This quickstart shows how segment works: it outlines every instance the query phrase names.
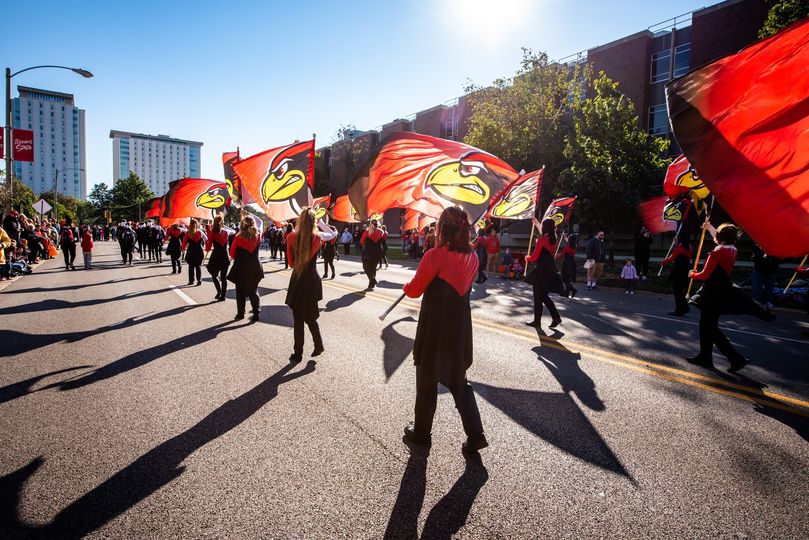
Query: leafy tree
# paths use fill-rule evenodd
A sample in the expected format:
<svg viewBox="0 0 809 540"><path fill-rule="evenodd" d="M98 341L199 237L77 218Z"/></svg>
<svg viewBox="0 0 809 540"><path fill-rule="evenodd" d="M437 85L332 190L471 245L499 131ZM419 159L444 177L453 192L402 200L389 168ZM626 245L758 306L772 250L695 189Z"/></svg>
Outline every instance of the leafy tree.
<svg viewBox="0 0 809 540"><path fill-rule="evenodd" d="M92 190L88 196L88 200L97 208L101 210L110 207L112 203L112 192L106 183L102 182L93 186Z"/></svg>
<svg viewBox="0 0 809 540"><path fill-rule="evenodd" d="M328 163L328 161L322 152L316 152L315 157L315 164L314 197L325 196L333 191L330 179L330 169Z"/></svg>
<svg viewBox="0 0 809 540"><path fill-rule="evenodd" d="M129 177L119 180L111 190L112 196L112 216L114 221L127 220L137 220L140 216L142 219L142 204L155 196L154 194L136 173L130 172Z"/></svg>
<svg viewBox="0 0 809 540"><path fill-rule="evenodd" d="M768 15L758 34L760 38L766 38L771 36L801 19L809 16L809 0L780 0L772 2Z"/></svg>
<svg viewBox="0 0 809 540"><path fill-rule="evenodd" d="M346 193L350 183L358 169L367 158L371 150L373 139L372 134L364 134L359 132L353 124L345 124L338 129L336 142L331 147L331 165L329 169L329 188L331 193L337 195Z"/></svg>
<svg viewBox="0 0 809 540"><path fill-rule="evenodd" d="M0 188L0 210L7 211L14 207L19 206L22 213L31 216L37 215L32 206L35 201L36 203L37 198L33 191L26 185L15 178L13 181L13 197L10 189L11 185L7 182L3 170L3 182Z"/></svg>
<svg viewBox="0 0 809 540"><path fill-rule="evenodd" d="M587 230L604 229L609 235L610 249L613 233L627 229L627 223L635 214L635 209L645 187L662 176L668 162L662 157L670 141L652 137L638 127L638 121L632 102L618 91L618 84L601 72L591 85L592 95L575 106L573 110L573 131L565 138L564 156L571 164L561 174L556 194L577 195L576 212Z"/></svg>
<svg viewBox="0 0 809 540"><path fill-rule="evenodd" d="M552 188L561 171L567 166L567 159L563 153L565 136L571 131L571 112L581 101L592 71L587 65L575 64L571 66L549 62L547 54L543 52L536 53L524 48L520 67L513 78L496 80L491 86L486 88L470 85L466 88L468 104L473 108L464 142L492 153L511 164L516 169L535 170L545 165L545 192Z"/></svg>

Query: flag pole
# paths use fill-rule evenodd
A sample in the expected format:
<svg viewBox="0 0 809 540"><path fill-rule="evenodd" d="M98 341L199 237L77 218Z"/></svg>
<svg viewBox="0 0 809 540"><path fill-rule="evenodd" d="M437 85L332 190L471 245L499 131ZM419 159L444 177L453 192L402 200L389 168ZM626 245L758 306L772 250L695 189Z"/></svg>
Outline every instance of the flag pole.
<svg viewBox="0 0 809 540"><path fill-rule="evenodd" d="M384 313L379 316L379 320L384 320L387 315L396 307L401 300L403 300L406 295L407 294L403 292L387 309Z"/></svg>
<svg viewBox="0 0 809 540"><path fill-rule="evenodd" d="M796 269L786 287L784 290L784 295L788 291L791 286L797 275L797 269ZM806 262L809 255L805 255L798 267L803 267Z"/></svg>
<svg viewBox="0 0 809 540"><path fill-rule="evenodd" d="M676 241L677 237L676 234L675 236L672 240L671 244L668 250L665 258L668 258L672 251ZM663 266L661 263L658 273L658 277L662 275L662 272Z"/></svg>
<svg viewBox="0 0 809 540"><path fill-rule="evenodd" d="M696 271L698 266L701 255L701 252L707 228L703 222L702 234L701 235L693 270ZM706 216L706 221L710 223L710 215L713 205L715 201L715 196L712 196L711 204ZM686 294L686 298L690 298L690 294L693 284L693 278L690 278L688 289Z"/></svg>
<svg viewBox="0 0 809 540"><path fill-rule="evenodd" d="M535 225L532 220L531 226L531 230L527 252L526 261L524 271L524 276L528 275L527 274L528 263L527 259L531 254L531 248L533 244L533 238L535 227Z"/></svg>

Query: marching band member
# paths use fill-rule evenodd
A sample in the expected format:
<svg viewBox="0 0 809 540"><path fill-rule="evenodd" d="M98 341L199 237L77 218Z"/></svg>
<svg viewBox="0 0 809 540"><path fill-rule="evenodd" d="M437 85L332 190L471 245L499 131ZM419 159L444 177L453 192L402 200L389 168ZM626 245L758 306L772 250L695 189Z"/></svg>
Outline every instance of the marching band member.
<svg viewBox="0 0 809 540"><path fill-rule="evenodd" d="M195 219L191 219L188 231L184 236L182 240L182 250L185 254L185 259L188 265L188 285L193 285L195 276L197 286L201 285L201 265L205 257L203 246L206 240L204 233L199 228L199 222Z"/></svg>
<svg viewBox="0 0 809 540"><path fill-rule="evenodd" d="M206 253L213 251L208 260L206 267L211 276L217 291L215 298L216 301L222 301L226 300L227 281L226 277L230 262L228 254L228 242L230 234L234 231L223 226L224 217L220 214L215 217L205 245L205 249Z"/></svg>
<svg viewBox="0 0 809 540"><path fill-rule="evenodd" d="M233 264L228 275L227 279L235 285L236 293L237 313L234 319L239 320L244 318L246 300L249 296L252 308L252 321L258 321L260 312L260 303L257 291L259 282L263 279L264 275L259 256L259 249L261 241L260 235L255 225L253 217L248 215L242 218L239 232L235 237L230 248L230 255L233 260Z"/></svg>

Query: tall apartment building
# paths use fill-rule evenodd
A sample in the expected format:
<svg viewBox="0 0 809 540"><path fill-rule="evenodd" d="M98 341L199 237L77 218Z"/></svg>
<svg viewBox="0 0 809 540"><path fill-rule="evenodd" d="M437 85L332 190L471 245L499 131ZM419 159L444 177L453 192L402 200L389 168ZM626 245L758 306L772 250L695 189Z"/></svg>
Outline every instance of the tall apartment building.
<svg viewBox="0 0 809 540"><path fill-rule="evenodd" d="M75 106L74 95L35 88L17 86L19 97L13 100L13 127L22 129L33 130L34 134L34 162L14 161L14 175L38 194L58 188L59 193L82 199L87 199L85 125L85 111Z"/></svg>
<svg viewBox="0 0 809 540"><path fill-rule="evenodd" d="M112 130L109 135L113 142L113 183L128 176L130 172L135 172L153 192L159 195L168 191L168 185L171 181L186 177L201 177L200 159L202 142L191 141L172 138L166 135L150 135Z"/></svg>

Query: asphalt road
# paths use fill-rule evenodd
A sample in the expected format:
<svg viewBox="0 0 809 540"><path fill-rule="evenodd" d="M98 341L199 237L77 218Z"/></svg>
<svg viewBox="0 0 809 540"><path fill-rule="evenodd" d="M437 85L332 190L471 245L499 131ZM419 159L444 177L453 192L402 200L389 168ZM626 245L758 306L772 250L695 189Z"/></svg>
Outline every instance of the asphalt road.
<svg viewBox="0 0 809 540"><path fill-rule="evenodd" d="M461 455L462 429L449 394L440 394L430 454L411 450L401 442L402 427L412 418L415 373L411 353L419 302L407 299L382 322L378 318L414 270L397 264L381 272L374 293L359 293L366 283L357 260L337 261L338 278L324 283L321 323L327 351L315 363L287 364L292 344L291 314L283 302L289 273L275 262L265 262L260 322L236 321L232 290L226 303L213 303L214 290L207 278L200 287L186 287L186 275L171 275L169 263L121 266L115 244L97 243L94 271L64 272L57 258L0 291L0 537L7 538L450 538L809 538L809 377L805 315L781 312L775 324L742 317L723 321L731 340L753 361L739 375L727 374L727 362L716 354L717 371L691 367L682 357L695 351L697 315L670 318L671 297L601 290L557 301L565 322L555 331L535 331L522 324L531 317L530 294L524 284L494 279L474 290L475 362L470 371L490 445L477 460Z"/></svg>

